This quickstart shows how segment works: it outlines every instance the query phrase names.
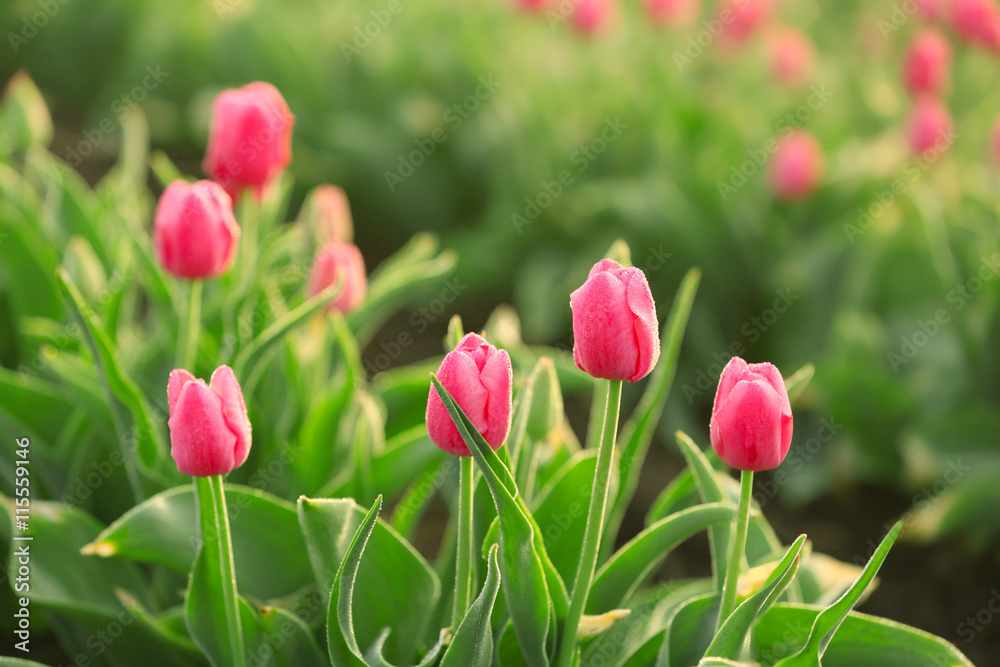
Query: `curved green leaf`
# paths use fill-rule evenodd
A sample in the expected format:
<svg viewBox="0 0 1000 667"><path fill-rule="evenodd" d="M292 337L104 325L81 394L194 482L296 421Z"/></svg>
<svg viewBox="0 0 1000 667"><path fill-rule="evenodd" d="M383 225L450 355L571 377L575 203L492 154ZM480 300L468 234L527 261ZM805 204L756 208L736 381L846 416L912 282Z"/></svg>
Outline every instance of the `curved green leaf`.
<svg viewBox="0 0 1000 667"><path fill-rule="evenodd" d="M487 577L481 593L474 602L457 630L441 662L439 667L490 667L493 655L493 639L490 618L500 586L500 572L497 558L498 546L494 545L490 550L488 558Z"/></svg>
<svg viewBox="0 0 1000 667"><path fill-rule="evenodd" d="M713 503L699 506L678 512L648 527L619 550L598 570L588 598L587 613L597 613L618 607L625 603L676 546L697 533L719 523L728 525L734 514L733 507L720 503Z"/></svg>
<svg viewBox="0 0 1000 667"><path fill-rule="evenodd" d="M703 503L717 503L726 501L726 497L715 476L714 470L705 455L685 433L678 431L676 435L677 441L683 455L686 460ZM727 566L729 547L730 527L725 525L713 525L709 532L709 540L712 557L713 575L717 590L721 591Z"/></svg>

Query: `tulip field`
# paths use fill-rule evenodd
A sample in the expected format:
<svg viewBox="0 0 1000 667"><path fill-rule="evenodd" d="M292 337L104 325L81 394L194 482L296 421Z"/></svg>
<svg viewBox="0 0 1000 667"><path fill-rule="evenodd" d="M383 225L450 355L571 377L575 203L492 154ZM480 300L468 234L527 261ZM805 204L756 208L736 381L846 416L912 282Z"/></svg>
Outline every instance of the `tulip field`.
<svg viewBox="0 0 1000 667"><path fill-rule="evenodd" d="M10 0L0 16L0 667L1000 667L1000 0L501 0L482 2L195 0Z"/></svg>

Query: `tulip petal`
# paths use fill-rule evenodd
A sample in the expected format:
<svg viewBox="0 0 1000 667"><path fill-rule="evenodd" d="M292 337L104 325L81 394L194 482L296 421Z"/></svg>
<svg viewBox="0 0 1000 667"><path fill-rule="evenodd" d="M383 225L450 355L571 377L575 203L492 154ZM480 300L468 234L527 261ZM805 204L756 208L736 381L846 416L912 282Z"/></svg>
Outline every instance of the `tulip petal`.
<svg viewBox="0 0 1000 667"><path fill-rule="evenodd" d="M182 389L188 383L196 379L191 373L184 369L175 369L170 373L168 381L168 404L170 413L174 414L176 404Z"/></svg>
<svg viewBox="0 0 1000 667"><path fill-rule="evenodd" d="M762 471L777 467L782 462L782 398L763 378L751 381L739 381L723 402L712 420L711 427L714 446L720 457L734 467L744 470Z"/></svg>
<svg viewBox="0 0 1000 667"><path fill-rule="evenodd" d="M655 310L655 304L645 275L638 269L626 269L628 277L627 294L628 305L635 317L634 326L635 343L638 354L635 367L630 382L635 382L648 374L657 363L660 352L659 330Z"/></svg>
<svg viewBox="0 0 1000 667"><path fill-rule="evenodd" d="M598 378L621 380L628 380L634 376L639 354L635 341L636 332L633 315L627 304L626 284L610 271L593 273L583 285L571 294L574 338L574 358L581 369Z"/></svg>
<svg viewBox="0 0 1000 667"><path fill-rule="evenodd" d="M718 412L721 404L729 395L749 365L740 357L733 357L728 363L722 372L714 401L712 413L714 415Z"/></svg>
<svg viewBox="0 0 1000 667"><path fill-rule="evenodd" d="M233 456L233 467L238 467L244 463L249 453L252 439L252 429L241 388L232 369L228 366L222 364L214 372L210 381L210 388L218 394L222 401L222 416L226 424L235 437Z"/></svg>
<svg viewBox="0 0 1000 667"><path fill-rule="evenodd" d="M510 408L512 399L512 368L510 359L506 350L500 350L491 355L481 370L480 380L485 388L488 397L486 409L487 425L485 432L481 432L489 445L494 449L498 449L508 437L511 428L512 412Z"/></svg>
<svg viewBox="0 0 1000 667"><path fill-rule="evenodd" d="M488 427L487 411L488 396L487 391L480 380L479 370L471 356L465 352L452 353L445 356L437 374L438 380L449 391L480 433L484 433ZM467 456L471 455L468 449L437 392L432 384L428 401L426 420L429 435L434 442L449 453Z"/></svg>
<svg viewBox="0 0 1000 667"><path fill-rule="evenodd" d="M225 422L223 417L222 398L201 379L186 383L181 390L168 421L171 439L171 454L182 474L193 476L210 476L229 473L235 466L233 458L236 442L236 436Z"/></svg>

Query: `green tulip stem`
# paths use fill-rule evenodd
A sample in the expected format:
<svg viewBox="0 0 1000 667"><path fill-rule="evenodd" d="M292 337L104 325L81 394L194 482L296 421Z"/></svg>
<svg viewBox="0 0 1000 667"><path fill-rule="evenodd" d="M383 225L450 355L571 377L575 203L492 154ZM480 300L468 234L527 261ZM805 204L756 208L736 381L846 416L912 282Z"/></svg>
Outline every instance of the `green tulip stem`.
<svg viewBox="0 0 1000 667"><path fill-rule="evenodd" d="M743 470L741 474L741 490L737 521L734 527L734 536L731 542L732 546L723 587L719 616L717 627L720 627L735 609L739 576L744 556L748 527L753 484L753 471Z"/></svg>
<svg viewBox="0 0 1000 667"><path fill-rule="evenodd" d="M579 625L584 612L594 576L606 513L614 449L618 424L622 384L622 380L609 380L603 425L589 507L580 561L573 586L556 665L560 667L571 667L575 663Z"/></svg>
<svg viewBox="0 0 1000 667"><path fill-rule="evenodd" d="M240 256L236 259L238 266L242 267L240 276L244 278L252 273L257 263L259 237L259 222L261 210L261 203L256 194L246 189L240 196L240 216L238 221L241 227L241 234L240 239L241 243Z"/></svg>
<svg viewBox="0 0 1000 667"><path fill-rule="evenodd" d="M203 281L199 279L191 280L186 314L182 322L182 328L178 335L176 355L176 368L186 369L192 373L196 373L195 367L200 333Z"/></svg>
<svg viewBox="0 0 1000 667"><path fill-rule="evenodd" d="M207 477L194 477L200 524L202 533L202 549L209 551L213 563L217 557L222 569L221 576L222 587L216 593L223 601L231 653L235 661L234 667L246 667L246 657L241 619L229 522L222 475Z"/></svg>
<svg viewBox="0 0 1000 667"><path fill-rule="evenodd" d="M458 505L458 515L455 592L451 628L454 633L467 613L471 603L471 567L473 552L473 479L474 471L472 456L461 456L460 463Z"/></svg>

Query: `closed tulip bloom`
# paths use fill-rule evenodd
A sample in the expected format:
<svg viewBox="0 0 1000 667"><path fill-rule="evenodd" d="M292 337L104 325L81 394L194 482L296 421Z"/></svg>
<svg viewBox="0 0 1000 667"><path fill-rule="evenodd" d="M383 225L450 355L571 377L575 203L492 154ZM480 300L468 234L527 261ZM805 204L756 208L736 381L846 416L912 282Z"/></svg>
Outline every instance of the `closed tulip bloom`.
<svg viewBox="0 0 1000 667"><path fill-rule="evenodd" d="M911 94L918 95L922 94L935 95L941 94L947 85L951 60L951 49L946 39L939 31L928 28L920 31L913 37L906 54L904 64L904 83Z"/></svg>
<svg viewBox="0 0 1000 667"><path fill-rule="evenodd" d="M700 8L700 0L647 0L645 4L648 16L657 24L668 26L684 26L693 23L699 14Z"/></svg>
<svg viewBox="0 0 1000 667"><path fill-rule="evenodd" d="M171 444L171 454L182 474L191 476L204 477L227 474L245 462L251 446L251 427L241 389L231 368L225 365L217 367L208 385L184 369L177 369L171 372L168 383L169 425Z"/></svg>
<svg viewBox="0 0 1000 667"><path fill-rule="evenodd" d="M907 136L912 152L917 155L924 155L936 148L945 149L950 136L952 123L951 116L946 107L937 98L923 97L916 100L909 121L907 129Z"/></svg>
<svg viewBox="0 0 1000 667"><path fill-rule="evenodd" d="M820 184L824 169L824 160L821 147L812 134L804 130L792 130L779 143L770 164L770 180L775 195L783 199L801 199L811 194Z"/></svg>
<svg viewBox="0 0 1000 667"><path fill-rule="evenodd" d="M511 427L512 393L512 365L506 350L499 350L477 334L469 333L464 336L454 350L445 356L436 374L437 379L471 420L476 429L494 450L502 446L509 434ZM432 383L426 411L426 424L429 436L436 445L446 452L461 456L471 456L470 452Z"/></svg>
<svg viewBox="0 0 1000 667"><path fill-rule="evenodd" d="M207 151L203 165L205 172L222 185L234 199L245 188L252 188L259 197L265 188L291 161L291 136L294 119L284 99L275 87L269 83L255 82L238 89L226 89L215 100L212 110L212 121Z"/></svg>
<svg viewBox="0 0 1000 667"><path fill-rule="evenodd" d="M722 24L722 31L720 35L723 44L731 47L741 45L747 41L751 36L770 16L772 12L771 0L723 0L719 5L717 18Z"/></svg>
<svg viewBox="0 0 1000 667"><path fill-rule="evenodd" d="M578 0L571 15L571 22L578 32L585 35L591 35L596 33L608 23L610 17L611 9L608 0Z"/></svg>
<svg viewBox="0 0 1000 667"><path fill-rule="evenodd" d="M355 310L363 302L367 289L367 278L364 260L359 249L354 244L331 241L322 247L315 258L310 274L307 287L309 296L314 296L333 284L337 278L338 271L342 272L343 285L336 297L327 304L326 311L338 310L346 314Z"/></svg>
<svg viewBox="0 0 1000 667"><path fill-rule="evenodd" d="M190 279L202 279L216 277L228 270L232 263L240 233L240 229L233 215L231 199L219 185L211 181L201 181L191 184L180 179L170 184L161 196L156 209L153 226L153 239L157 256L164 269L173 275Z"/></svg>
<svg viewBox="0 0 1000 667"><path fill-rule="evenodd" d="M321 185L316 187L307 195L301 214L302 221L310 230L320 244L330 241L336 241L348 243L353 240L353 223L349 203L346 195L341 188L331 185Z"/></svg>
<svg viewBox="0 0 1000 667"><path fill-rule="evenodd" d="M574 338L574 359L579 368L597 378L635 382L644 377L653 369L659 357L660 343L655 305L646 277L640 269L623 267L612 259L601 259L591 270L585 283L570 295Z"/></svg>
<svg viewBox="0 0 1000 667"><path fill-rule="evenodd" d="M768 32L768 47L772 75L782 84L793 86L802 84L811 74L814 64L814 51L812 43L808 36L800 31L789 27L782 27Z"/></svg>
<svg viewBox="0 0 1000 667"><path fill-rule="evenodd" d="M727 365L721 375L714 403L710 425L710 435L712 446L721 459L733 468L755 472L773 469L779 466L787 454L792 439L793 421L788 395L780 372L771 363L749 364L735 356Z"/></svg>
<svg viewBox="0 0 1000 667"><path fill-rule="evenodd" d="M951 13L952 23L957 33L969 43L981 46L993 51L1000 51L1000 7L990 0L954 0Z"/></svg>

